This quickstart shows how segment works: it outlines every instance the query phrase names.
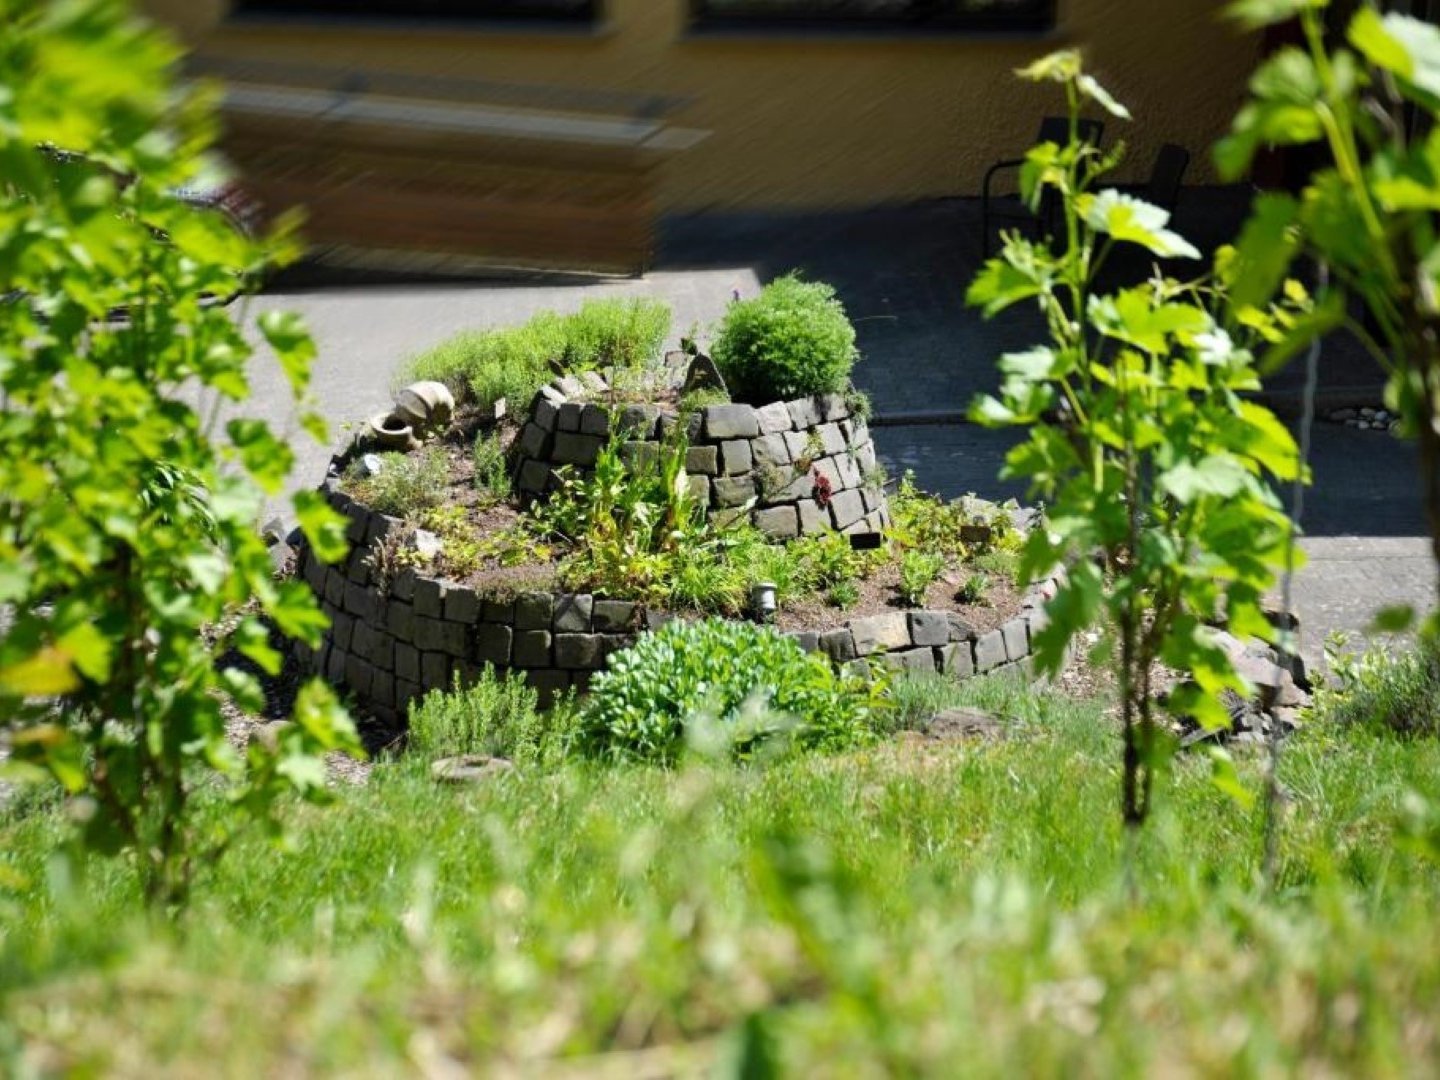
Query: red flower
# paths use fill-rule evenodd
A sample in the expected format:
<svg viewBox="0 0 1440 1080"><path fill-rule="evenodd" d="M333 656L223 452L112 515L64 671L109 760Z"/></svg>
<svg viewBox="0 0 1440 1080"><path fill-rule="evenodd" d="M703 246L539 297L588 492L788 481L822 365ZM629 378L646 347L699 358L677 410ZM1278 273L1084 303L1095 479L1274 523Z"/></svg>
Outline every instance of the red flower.
<svg viewBox="0 0 1440 1080"><path fill-rule="evenodd" d="M813 470L815 500L820 508L824 509L829 505L833 492L832 485L826 476L817 469Z"/></svg>

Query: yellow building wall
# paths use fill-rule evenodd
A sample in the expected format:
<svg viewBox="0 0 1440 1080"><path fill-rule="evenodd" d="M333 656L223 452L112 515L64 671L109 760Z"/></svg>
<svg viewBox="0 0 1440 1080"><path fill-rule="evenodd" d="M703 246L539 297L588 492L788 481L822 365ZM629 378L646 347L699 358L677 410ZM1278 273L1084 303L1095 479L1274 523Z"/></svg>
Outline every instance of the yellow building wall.
<svg viewBox="0 0 1440 1080"><path fill-rule="evenodd" d="M657 194L661 209L686 211L713 208L835 208L977 193L987 165L1025 149L1043 116L1062 107L1055 90L1019 82L1011 70L1057 46L1083 48L1090 68L1136 114L1133 123L1107 120L1106 145L1124 138L1131 152L1119 179L1142 178L1161 142L1179 142L1193 153L1189 183L1213 180L1208 149L1229 124L1257 55L1257 43L1219 20L1220 0L1059 0L1058 26L1051 36L1021 38L767 35L761 28L741 37L688 33L685 0L604 0L604 16L593 30L496 31L477 26L229 19L227 0L142 0L142 5L207 52L226 57L474 78L497 82L614 90L691 99L669 121L711 132L703 142L678 154L662 168Z"/></svg>

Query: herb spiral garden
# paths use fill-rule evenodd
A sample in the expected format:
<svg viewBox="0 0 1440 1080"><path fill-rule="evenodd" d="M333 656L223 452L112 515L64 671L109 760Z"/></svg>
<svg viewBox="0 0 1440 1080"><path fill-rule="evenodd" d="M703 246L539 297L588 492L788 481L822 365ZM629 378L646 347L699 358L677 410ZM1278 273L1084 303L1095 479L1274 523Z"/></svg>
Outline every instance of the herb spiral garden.
<svg viewBox="0 0 1440 1080"><path fill-rule="evenodd" d="M849 745L870 735L888 677L903 670L966 676L1027 661L1030 629L1053 582L1022 593L1013 576L1029 515L973 497L946 503L882 472L867 428L868 402L848 381L856 355L854 330L829 287L788 276L730 307L706 356L693 329L679 349L661 354L672 323L668 307L651 300L592 300L571 316L543 313L521 327L462 335L406 364L393 411L373 417L332 465L323 493L349 520L352 551L335 566L302 549L299 568L332 623L319 649L301 649L302 662L342 687L383 724L398 725L416 698L508 672L524 678L544 706L584 696L581 730L592 749L611 754L670 759L685 745L694 716L720 720L739 750L752 749L780 724L801 745ZM769 727L757 734L743 717L762 712Z"/></svg>

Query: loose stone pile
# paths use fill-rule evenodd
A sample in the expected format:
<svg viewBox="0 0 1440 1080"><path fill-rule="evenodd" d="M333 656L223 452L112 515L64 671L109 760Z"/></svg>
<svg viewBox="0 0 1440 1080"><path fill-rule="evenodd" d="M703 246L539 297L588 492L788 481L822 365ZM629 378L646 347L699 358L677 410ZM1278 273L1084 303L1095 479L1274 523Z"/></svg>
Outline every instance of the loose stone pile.
<svg viewBox="0 0 1440 1080"><path fill-rule="evenodd" d="M685 418L687 443L686 470L693 495L711 516L748 513L756 527L777 540L835 530L844 533L879 532L890 518L866 421L853 414L843 395L829 394L755 407L741 404L708 405ZM676 408L652 404L610 404L611 386L600 373L588 372L581 376L562 376L543 388L519 437L515 484L523 498L539 498L558 487L557 470L564 465L584 470L592 467L614 428L625 438L622 451L631 461L658 456L661 444L682 421Z"/></svg>
<svg viewBox="0 0 1440 1080"><path fill-rule="evenodd" d="M1237 672L1256 689L1249 699L1230 691L1225 692L1221 700L1230 716L1229 727L1210 732L1193 725L1182 736L1182 746L1210 740L1243 744L1265 742L1278 724L1281 734L1287 734L1299 727L1301 710L1311 705L1311 697L1303 660L1284 654L1262 642L1242 640L1227 632L1217 634L1217 642L1228 654Z"/></svg>
<svg viewBox="0 0 1440 1080"><path fill-rule="evenodd" d="M1382 430L1395 431L1398 427L1398 416L1385 408L1367 407L1348 407L1335 409L1326 414L1326 420L1359 429Z"/></svg>

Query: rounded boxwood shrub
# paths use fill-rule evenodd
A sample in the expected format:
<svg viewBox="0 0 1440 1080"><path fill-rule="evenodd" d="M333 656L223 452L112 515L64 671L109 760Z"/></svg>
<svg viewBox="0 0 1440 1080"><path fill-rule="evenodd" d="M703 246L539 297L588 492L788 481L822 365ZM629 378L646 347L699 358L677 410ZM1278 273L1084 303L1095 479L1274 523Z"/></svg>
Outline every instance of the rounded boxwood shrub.
<svg viewBox="0 0 1440 1080"><path fill-rule="evenodd" d="M657 761L675 761L689 739L722 745L733 755L745 757L778 737L787 737L803 747L838 748L859 743L870 736L870 698L862 684L836 674L823 654L807 654L797 643L769 627L718 619L672 622L610 658L608 669L596 675L581 721L581 737L588 750L604 756Z"/></svg>
<svg viewBox="0 0 1440 1080"><path fill-rule="evenodd" d="M857 355L854 330L832 288L822 283L807 283L789 275L770 283L755 299L736 301L728 310L712 348L712 357L736 400L758 404L815 394L845 391Z"/></svg>

